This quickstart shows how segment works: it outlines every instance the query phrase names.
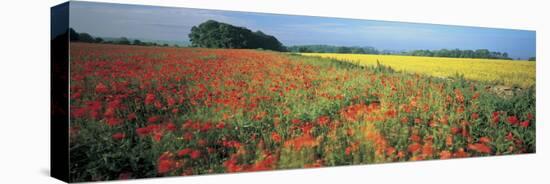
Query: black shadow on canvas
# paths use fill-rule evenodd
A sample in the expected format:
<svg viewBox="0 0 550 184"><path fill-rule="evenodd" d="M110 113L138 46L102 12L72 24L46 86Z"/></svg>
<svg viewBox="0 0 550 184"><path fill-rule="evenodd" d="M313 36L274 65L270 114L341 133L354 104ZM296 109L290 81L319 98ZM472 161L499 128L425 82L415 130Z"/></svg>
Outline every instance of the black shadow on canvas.
<svg viewBox="0 0 550 184"><path fill-rule="evenodd" d="M69 33L69 1L51 8L51 38L50 42L51 46L50 60L51 64L50 74L51 80L50 112L51 134L51 146L50 150L51 158L50 162L51 176L63 181L68 182L69 174L69 152L68 148L69 142L68 90L68 75Z"/></svg>

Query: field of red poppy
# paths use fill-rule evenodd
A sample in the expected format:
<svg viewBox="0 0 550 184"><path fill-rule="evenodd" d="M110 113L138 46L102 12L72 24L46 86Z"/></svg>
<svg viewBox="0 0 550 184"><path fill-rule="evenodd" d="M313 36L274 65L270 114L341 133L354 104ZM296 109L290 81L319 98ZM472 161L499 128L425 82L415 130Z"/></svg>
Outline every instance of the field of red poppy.
<svg viewBox="0 0 550 184"><path fill-rule="evenodd" d="M531 153L535 153L535 86L516 90L513 95L501 96L487 84L459 78L446 79L395 72L385 66L365 67L334 60L267 51L249 50L152 47L98 44L71 43L70 57L70 181L106 180L285 169L455 158Z"/></svg>

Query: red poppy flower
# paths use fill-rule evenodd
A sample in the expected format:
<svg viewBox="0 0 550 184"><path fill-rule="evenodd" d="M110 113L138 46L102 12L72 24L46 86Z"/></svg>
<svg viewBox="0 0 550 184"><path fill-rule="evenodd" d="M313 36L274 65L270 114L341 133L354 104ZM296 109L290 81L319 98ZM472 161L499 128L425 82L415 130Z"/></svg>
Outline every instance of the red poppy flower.
<svg viewBox="0 0 550 184"><path fill-rule="evenodd" d="M414 134L410 136L410 140L414 142L419 142L421 139L421 137L415 134Z"/></svg>
<svg viewBox="0 0 550 184"><path fill-rule="evenodd" d="M527 115L527 119L530 120L534 119L534 115L532 113L528 113Z"/></svg>
<svg viewBox="0 0 550 184"><path fill-rule="evenodd" d="M145 104L147 105L152 104L155 100L156 98L154 94L148 93L147 95L146 93Z"/></svg>
<svg viewBox="0 0 550 184"><path fill-rule="evenodd" d="M453 136L451 135L447 135L446 140L446 145L448 146L452 146L453 144Z"/></svg>
<svg viewBox="0 0 550 184"><path fill-rule="evenodd" d="M529 127L530 126L530 122L527 120L522 122L521 122L518 124L522 127Z"/></svg>
<svg viewBox="0 0 550 184"><path fill-rule="evenodd" d="M470 144L468 145L468 149L476 151L480 153L483 153L490 154L492 150L491 149L491 148L484 144L478 143L474 144Z"/></svg>
<svg viewBox="0 0 550 184"><path fill-rule="evenodd" d="M318 145L318 144L317 140L313 138L310 134L302 134L304 135L295 138L291 140L286 141L284 144L286 147L291 147L298 151L302 149L303 147L307 147L310 148Z"/></svg>
<svg viewBox="0 0 550 184"><path fill-rule="evenodd" d="M385 150L386 156L389 156L394 154L396 150L394 147L387 147Z"/></svg>
<svg viewBox="0 0 550 184"><path fill-rule="evenodd" d="M476 120L480 117L479 116L477 113L472 113L471 117L473 121L474 120Z"/></svg>
<svg viewBox="0 0 550 184"><path fill-rule="evenodd" d="M456 151L453 155L453 157L460 158L462 158L470 156L467 152L465 152L463 148L459 148L458 151Z"/></svg>
<svg viewBox="0 0 550 184"><path fill-rule="evenodd" d="M206 132L210 130L213 126L211 122L205 122L207 123L203 123L201 127L199 128L201 132Z"/></svg>
<svg viewBox="0 0 550 184"><path fill-rule="evenodd" d="M350 155L353 150L354 149L350 146L348 146L347 148L346 146L345 153L346 155Z"/></svg>
<svg viewBox="0 0 550 184"><path fill-rule="evenodd" d="M198 145L203 147L207 145L208 142L204 139L199 139L197 142Z"/></svg>
<svg viewBox="0 0 550 184"><path fill-rule="evenodd" d="M96 93L101 93L99 94L103 93L107 93L108 91L107 85L106 87L104 84L100 83L96 85L95 89Z"/></svg>
<svg viewBox="0 0 550 184"><path fill-rule="evenodd" d="M118 133L116 133L112 135L112 138L116 140L121 140L125 138L125 134L120 132Z"/></svg>
<svg viewBox="0 0 550 184"><path fill-rule="evenodd" d="M191 153L192 150L190 148L186 148L184 149L183 149L178 152L178 156L181 157L182 157Z"/></svg>
<svg viewBox="0 0 550 184"><path fill-rule="evenodd" d="M87 112L87 109L85 108L71 108L71 112L70 110L72 117L70 118L80 118L84 117Z"/></svg>
<svg viewBox="0 0 550 184"><path fill-rule="evenodd" d="M323 126L328 124L330 120L331 119L327 116L322 116L320 117L319 117L317 121L319 125Z"/></svg>
<svg viewBox="0 0 550 184"><path fill-rule="evenodd" d="M510 132L506 135L506 139L509 141L513 141L514 139L514 134L513 136L512 132Z"/></svg>
<svg viewBox="0 0 550 184"><path fill-rule="evenodd" d="M136 129L136 133L140 136L144 136L149 134L150 133L149 128L145 127L141 127L143 128L138 128Z"/></svg>
<svg viewBox="0 0 550 184"><path fill-rule="evenodd" d="M135 120L137 117L136 113L132 113L128 115L128 120Z"/></svg>
<svg viewBox="0 0 550 184"><path fill-rule="evenodd" d="M106 118L106 123L110 126L115 126L121 124L122 121L116 118L108 118L107 120Z"/></svg>
<svg viewBox="0 0 550 184"><path fill-rule="evenodd" d="M104 116L107 117L114 117L115 115L115 109L113 108L107 108L105 111Z"/></svg>
<svg viewBox="0 0 550 184"><path fill-rule="evenodd" d="M495 123L495 124L499 122L500 120L499 112L493 112L492 117L492 122Z"/></svg>
<svg viewBox="0 0 550 184"><path fill-rule="evenodd" d="M515 116L509 116L508 119L507 119L510 124L514 125L518 123L519 121L517 117Z"/></svg>
<svg viewBox="0 0 550 184"><path fill-rule="evenodd" d="M402 117L400 121L402 122L400 123L408 123L409 121L410 120L406 117Z"/></svg>
<svg viewBox="0 0 550 184"><path fill-rule="evenodd" d="M241 143L240 143L236 141L223 141L222 144L224 147L231 148L237 148L237 149L241 147Z"/></svg>
<svg viewBox="0 0 550 184"><path fill-rule="evenodd" d="M272 140L276 142L280 142L281 140L281 138L279 134L275 132L274 131L271 135Z"/></svg>
<svg viewBox="0 0 550 184"><path fill-rule="evenodd" d="M156 132L154 135L153 139L157 142L161 142L160 141L162 138L164 134L161 132Z"/></svg>
<svg viewBox="0 0 550 184"><path fill-rule="evenodd" d="M451 129L451 133L456 135L457 134L461 132L461 129L458 127L452 127Z"/></svg>
<svg viewBox="0 0 550 184"><path fill-rule="evenodd" d="M157 101L154 102L154 106L158 109L161 109L162 107L162 103L161 102L157 100Z"/></svg>
<svg viewBox="0 0 550 184"><path fill-rule="evenodd" d="M216 128L221 129L225 128L225 123L223 122L219 122L216 126Z"/></svg>
<svg viewBox="0 0 550 184"><path fill-rule="evenodd" d="M420 150L421 146L420 144L415 142L415 143L410 144L408 147L408 151L412 153L414 153Z"/></svg>
<svg viewBox="0 0 550 184"><path fill-rule="evenodd" d="M174 161L169 159L162 159L164 160L159 160L158 165L158 173L161 174L167 173L171 171L174 165Z"/></svg>
<svg viewBox="0 0 550 184"><path fill-rule="evenodd" d="M170 107L176 104L176 100L174 98L170 97L168 97L167 100L167 105Z"/></svg>
<svg viewBox="0 0 550 184"><path fill-rule="evenodd" d="M423 145L422 150L422 155L425 157L431 157L433 154L433 148L432 143L427 143Z"/></svg>
<svg viewBox="0 0 550 184"><path fill-rule="evenodd" d="M201 152L197 150L193 150L190 154L190 158L192 159L196 159L200 157L201 156Z"/></svg>
<svg viewBox="0 0 550 184"><path fill-rule="evenodd" d="M177 127L173 122L169 122L166 126L166 129L170 131L174 131L178 128Z"/></svg>
<svg viewBox="0 0 550 184"><path fill-rule="evenodd" d="M226 166L226 171L229 172L237 172L242 170L243 169L242 167L238 165L237 157L233 156L228 160L227 159L224 163L225 168Z"/></svg>
<svg viewBox="0 0 550 184"><path fill-rule="evenodd" d="M479 137L479 142L482 143L487 144L491 142L491 139L487 137L481 137L480 139Z"/></svg>
<svg viewBox="0 0 550 184"><path fill-rule="evenodd" d="M440 159L448 159L452 157L452 156L451 152L450 152L446 150L442 151L441 151L439 155L440 157Z"/></svg>
<svg viewBox="0 0 550 184"><path fill-rule="evenodd" d="M184 140L189 141L191 141L193 138L193 134L190 132L185 132L183 136Z"/></svg>
<svg viewBox="0 0 550 184"><path fill-rule="evenodd" d="M149 117L147 121L150 123L154 123L158 121L160 118L159 116L151 116L153 117Z"/></svg>
<svg viewBox="0 0 550 184"><path fill-rule="evenodd" d="M385 116L389 118L392 118L397 116L397 111L392 109L389 110L385 112Z"/></svg>

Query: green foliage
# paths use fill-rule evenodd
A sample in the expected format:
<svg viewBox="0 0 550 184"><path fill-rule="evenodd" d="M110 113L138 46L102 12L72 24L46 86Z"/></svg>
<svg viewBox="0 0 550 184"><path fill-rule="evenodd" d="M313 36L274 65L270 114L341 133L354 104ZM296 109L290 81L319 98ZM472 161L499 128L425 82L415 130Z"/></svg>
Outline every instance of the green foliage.
<svg viewBox="0 0 550 184"><path fill-rule="evenodd" d="M142 45L143 44L139 39L138 41L137 39L133 41L133 45Z"/></svg>
<svg viewBox="0 0 550 184"><path fill-rule="evenodd" d="M73 28L69 28L69 33L70 41L78 41L79 39L79 35Z"/></svg>
<svg viewBox="0 0 550 184"><path fill-rule="evenodd" d="M71 28L69 29L70 37L70 41L74 42L95 43L117 44L122 45L129 45L150 46L158 46L169 47L170 45L165 43L161 45L155 42L148 42L142 41L138 39L133 40L126 37L122 37L112 40L107 41L100 37L95 37L88 33L80 33L75 31L75 30ZM176 43L173 47L179 47Z"/></svg>
<svg viewBox="0 0 550 184"><path fill-rule="evenodd" d="M103 39L98 37L96 38L91 35L92 34L81 32L83 33L79 33L77 32L72 28L70 28L69 31L70 37L70 41L76 42L95 43L102 43L103 41Z"/></svg>
<svg viewBox="0 0 550 184"><path fill-rule="evenodd" d="M93 38L90 34L86 33L79 33L79 41L84 42L91 43L95 42L94 36Z"/></svg>
<svg viewBox="0 0 550 184"><path fill-rule="evenodd" d="M96 43L102 43L104 40L102 38L98 37L96 37L95 40Z"/></svg>
<svg viewBox="0 0 550 184"><path fill-rule="evenodd" d="M510 60L512 59L508 57L508 53L504 52L503 53L499 52L490 51L486 49L468 50L464 50L456 49L450 50L446 49L442 49L440 50L414 50L409 52L405 52L403 55L419 56L438 57L464 58L473 58L496 59L503 59Z"/></svg>
<svg viewBox="0 0 550 184"><path fill-rule="evenodd" d="M193 26L189 35L188 34L192 46L196 47L217 48L236 48L255 49L259 48L278 51L284 51L284 48L280 42L273 36L265 34L260 31L253 32L245 27L237 27L229 24L218 22L213 20L209 20L197 26Z"/></svg>
<svg viewBox="0 0 550 184"><path fill-rule="evenodd" d="M299 45L297 46L293 46L287 47L287 50L291 52L310 53L346 53L365 54L379 54L380 52L376 49L373 47L352 47L342 46L320 45Z"/></svg>
<svg viewBox="0 0 550 184"><path fill-rule="evenodd" d="M506 52L498 52L490 51L486 49L470 50L464 50L456 49L450 50L446 49L436 50L414 50L406 52L401 52L379 51L373 47L357 47L322 45L299 45L297 46L293 46L287 47L287 50L291 52L308 53L341 53L364 54L378 54L401 55L419 56L434 57L440 57L463 58L474 58L497 59L502 59L511 60Z"/></svg>
<svg viewBox="0 0 550 184"><path fill-rule="evenodd" d="M130 43L131 43L129 39L125 37L121 37L116 43L126 45L130 45Z"/></svg>
<svg viewBox="0 0 550 184"><path fill-rule="evenodd" d="M134 131L137 127L133 124L129 124L119 129L113 129L100 122L81 122L76 122L81 128L78 135L73 137L70 146L71 155L70 160L70 164L71 178L73 178L73 182L77 182L95 180L111 180L119 178L120 173L130 172L134 175L143 176L156 176L154 164L157 158L155 152L145 152L142 150L152 150L152 140L140 138L136 136ZM112 135L122 129L126 130L131 133L126 135L131 139L119 140L113 140Z"/></svg>

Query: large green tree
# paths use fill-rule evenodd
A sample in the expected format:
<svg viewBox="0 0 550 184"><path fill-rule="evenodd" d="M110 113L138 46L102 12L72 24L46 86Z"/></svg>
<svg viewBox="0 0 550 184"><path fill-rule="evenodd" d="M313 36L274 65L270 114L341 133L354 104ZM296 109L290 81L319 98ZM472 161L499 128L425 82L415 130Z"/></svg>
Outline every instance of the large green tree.
<svg viewBox="0 0 550 184"><path fill-rule="evenodd" d="M254 32L244 27L238 27L225 23L209 20L199 25L192 27L191 32L188 36L193 47L220 48L235 48L256 49L258 48L279 51L284 51L283 45L273 36L262 33L264 32L258 31Z"/></svg>

